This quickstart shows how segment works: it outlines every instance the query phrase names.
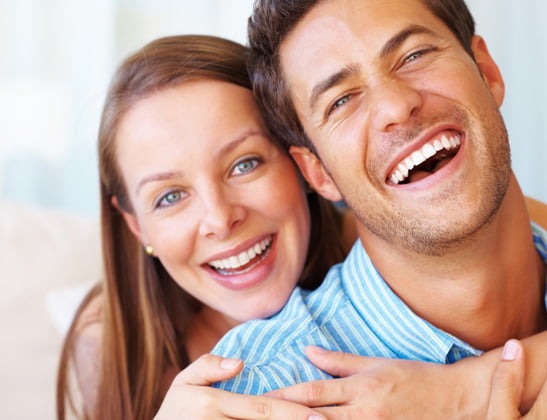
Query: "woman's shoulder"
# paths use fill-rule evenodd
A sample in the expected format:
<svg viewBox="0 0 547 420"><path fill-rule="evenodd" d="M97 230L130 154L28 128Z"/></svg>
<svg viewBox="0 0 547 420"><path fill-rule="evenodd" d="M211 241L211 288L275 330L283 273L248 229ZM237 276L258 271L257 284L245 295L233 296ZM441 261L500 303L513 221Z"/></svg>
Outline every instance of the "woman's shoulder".
<svg viewBox="0 0 547 420"><path fill-rule="evenodd" d="M90 407L93 407L96 400L100 379L100 364L103 326L103 295L101 291L92 296L88 296L84 301L74 320L73 339L73 347L74 367L79 388L82 394L83 400L86 408L86 412L90 413Z"/></svg>
<svg viewBox="0 0 547 420"><path fill-rule="evenodd" d="M92 296L89 295L84 301L74 320L73 335L74 355L76 367L79 377L81 371L87 371L90 367L94 368L98 366L100 354L99 350L101 346L103 327L103 295L101 291Z"/></svg>
<svg viewBox="0 0 547 420"><path fill-rule="evenodd" d="M88 296L84 301L80 309L75 316L74 326L75 337L86 337L93 338L97 340L100 340L102 336L102 331L103 295L101 291L92 296Z"/></svg>

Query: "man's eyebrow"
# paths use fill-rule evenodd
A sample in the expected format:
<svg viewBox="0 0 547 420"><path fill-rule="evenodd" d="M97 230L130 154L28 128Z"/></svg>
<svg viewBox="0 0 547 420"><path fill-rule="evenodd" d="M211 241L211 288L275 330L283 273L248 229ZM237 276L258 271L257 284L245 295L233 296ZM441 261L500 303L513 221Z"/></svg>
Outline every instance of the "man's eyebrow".
<svg viewBox="0 0 547 420"><path fill-rule="evenodd" d="M353 63L348 65L339 71L318 82L312 89L309 100L310 109L314 110L317 104L319 97L328 90L346 80L358 72L359 66Z"/></svg>
<svg viewBox="0 0 547 420"><path fill-rule="evenodd" d="M411 25L403 29L388 40L384 45L382 49L380 54L380 58L384 58L390 54L402 45L406 39L413 35L423 34L430 35L435 35L435 32L427 28L420 25Z"/></svg>
<svg viewBox="0 0 547 420"><path fill-rule="evenodd" d="M339 71L318 82L312 89L309 99L309 103L310 109L314 110L317 105L317 102L320 96L328 90L346 80L353 75L357 73L359 69L358 65L354 63L351 63ZM390 54L403 44L405 40L414 35L421 34L433 35L436 33L425 27L418 25L410 25L397 33L386 42L382 48L380 54L380 58L384 58Z"/></svg>

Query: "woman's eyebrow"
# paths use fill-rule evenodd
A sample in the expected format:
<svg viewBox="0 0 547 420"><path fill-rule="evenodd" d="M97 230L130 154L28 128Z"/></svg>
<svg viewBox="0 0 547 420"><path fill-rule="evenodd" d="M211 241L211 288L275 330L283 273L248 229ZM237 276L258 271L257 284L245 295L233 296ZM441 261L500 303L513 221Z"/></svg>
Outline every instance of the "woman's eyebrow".
<svg viewBox="0 0 547 420"><path fill-rule="evenodd" d="M162 181L177 178L182 178L185 174L181 171L166 171L151 174L141 179L137 185L135 190L137 194L142 188L142 187L148 183ZM255 135L262 134L258 131L253 129L244 132L239 135L233 140L229 142L219 149L213 153L220 156L229 153L237 148L241 144L246 141L250 137Z"/></svg>
<svg viewBox="0 0 547 420"><path fill-rule="evenodd" d="M180 171L166 171L164 172L156 173L146 176L140 180L135 189L137 195L142 188L142 187L148 183L162 181L179 177L183 177L183 173Z"/></svg>

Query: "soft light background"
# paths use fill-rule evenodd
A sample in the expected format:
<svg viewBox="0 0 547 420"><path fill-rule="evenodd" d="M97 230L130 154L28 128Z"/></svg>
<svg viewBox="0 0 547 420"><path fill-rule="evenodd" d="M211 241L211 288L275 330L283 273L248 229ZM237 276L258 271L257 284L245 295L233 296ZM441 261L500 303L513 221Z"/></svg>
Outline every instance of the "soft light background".
<svg viewBox="0 0 547 420"><path fill-rule="evenodd" d="M93 0L0 0L0 198L87 214L96 214L98 208L95 139L101 105L111 73L121 58L155 37L179 33L210 33L245 42L245 25L253 0ZM547 3L543 0L470 0L469 5L475 13L479 33L484 35L506 79L507 95L503 110L511 136L514 167L526 194L547 201L547 144L544 134L547 130L547 47L547 30L543 20L547 17Z"/></svg>
<svg viewBox="0 0 547 420"><path fill-rule="evenodd" d="M98 212L97 162L95 149L97 129L103 100L110 77L119 61L128 54L154 38L165 35L185 33L204 33L220 35L244 43L246 35L246 18L250 13L252 2L248 0L36 0L0 0L0 198L92 215Z"/></svg>

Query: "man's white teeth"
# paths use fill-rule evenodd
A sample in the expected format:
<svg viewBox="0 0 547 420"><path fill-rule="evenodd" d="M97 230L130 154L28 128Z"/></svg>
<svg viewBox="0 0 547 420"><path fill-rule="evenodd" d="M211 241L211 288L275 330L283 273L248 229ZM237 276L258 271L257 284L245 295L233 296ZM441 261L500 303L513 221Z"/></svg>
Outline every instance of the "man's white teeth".
<svg viewBox="0 0 547 420"><path fill-rule="evenodd" d="M408 178L410 171L432 157L440 151L445 150L449 151L460 146L461 142L459 136L456 135L448 137L444 135L439 139L437 139L422 146L422 148L412 153L399 163L396 168L390 176L390 179L393 183L398 184L404 181Z"/></svg>
<svg viewBox="0 0 547 420"><path fill-rule="evenodd" d="M258 255L260 255L268 248L272 241L272 237L271 236L256 244L248 250L242 252L236 256L232 256L228 258L213 261L209 262L209 265L218 270L227 269L236 269L243 266L247 264Z"/></svg>

